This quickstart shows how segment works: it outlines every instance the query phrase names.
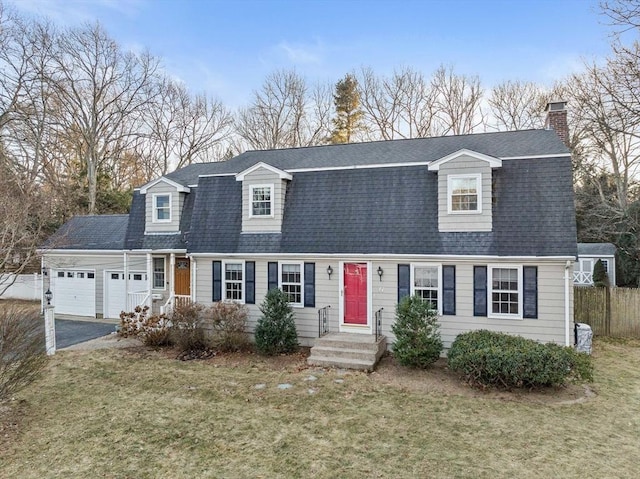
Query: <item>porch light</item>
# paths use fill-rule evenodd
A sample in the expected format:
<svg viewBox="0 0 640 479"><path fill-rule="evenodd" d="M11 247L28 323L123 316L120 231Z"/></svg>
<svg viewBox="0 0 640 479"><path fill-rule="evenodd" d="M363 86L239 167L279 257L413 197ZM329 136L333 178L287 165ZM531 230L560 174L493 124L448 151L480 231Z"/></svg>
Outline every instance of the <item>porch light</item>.
<svg viewBox="0 0 640 479"><path fill-rule="evenodd" d="M379 266L377 270L377 273L380 279L380 281L382 281L382 277L384 272L383 271L381 267Z"/></svg>
<svg viewBox="0 0 640 479"><path fill-rule="evenodd" d="M326 270L328 275L329 279L331 279L331 275L333 274L333 270L331 266L332 265L329 265Z"/></svg>
<svg viewBox="0 0 640 479"><path fill-rule="evenodd" d="M44 294L45 298L47 301L47 305L50 306L53 295L49 288L48 288L46 292Z"/></svg>

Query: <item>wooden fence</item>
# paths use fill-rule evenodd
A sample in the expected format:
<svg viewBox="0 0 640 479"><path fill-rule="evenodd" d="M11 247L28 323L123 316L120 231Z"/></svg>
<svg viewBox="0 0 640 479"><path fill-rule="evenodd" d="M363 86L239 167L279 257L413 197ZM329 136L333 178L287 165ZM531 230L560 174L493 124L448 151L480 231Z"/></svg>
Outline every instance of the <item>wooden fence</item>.
<svg viewBox="0 0 640 479"><path fill-rule="evenodd" d="M630 288L606 288L584 287L574 287L574 318L575 322L585 323L590 325L595 335L615 337L640 338L640 289Z"/></svg>

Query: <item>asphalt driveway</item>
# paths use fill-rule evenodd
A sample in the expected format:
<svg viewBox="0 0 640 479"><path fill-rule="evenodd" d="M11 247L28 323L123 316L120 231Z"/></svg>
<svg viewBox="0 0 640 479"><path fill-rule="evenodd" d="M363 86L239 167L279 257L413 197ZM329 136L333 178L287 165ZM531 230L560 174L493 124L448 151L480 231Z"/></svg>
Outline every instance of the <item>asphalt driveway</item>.
<svg viewBox="0 0 640 479"><path fill-rule="evenodd" d="M113 324L84 321L65 320L55 319L56 335L56 349L64 348L76 344L107 335L115 331L115 325Z"/></svg>

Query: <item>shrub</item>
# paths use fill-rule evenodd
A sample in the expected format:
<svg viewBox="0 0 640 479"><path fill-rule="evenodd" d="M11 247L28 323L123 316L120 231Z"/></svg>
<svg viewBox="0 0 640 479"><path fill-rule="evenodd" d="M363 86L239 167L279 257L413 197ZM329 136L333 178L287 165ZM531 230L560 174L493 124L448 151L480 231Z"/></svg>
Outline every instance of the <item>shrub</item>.
<svg viewBox="0 0 640 479"><path fill-rule="evenodd" d="M29 384L38 377L46 364L44 326L44 322L37 311L18 307L8 306L0 309L0 402L7 399L12 395Z"/></svg>
<svg viewBox="0 0 640 479"><path fill-rule="evenodd" d="M210 309L210 316L214 333L214 344L217 349L221 351L238 351L247 349L249 342L246 331L247 327L247 323L248 311L246 306L233 302L220 301L214 304Z"/></svg>
<svg viewBox="0 0 640 479"><path fill-rule="evenodd" d="M276 288L269 290L264 300L261 304L260 309L262 316L258 321L255 331L255 339L257 351L262 354L271 355L294 352L298 346L296 330L293 311L288 301L288 295L279 289Z"/></svg>
<svg viewBox="0 0 640 479"><path fill-rule="evenodd" d="M576 352L573 348L560 346L555 344L542 344L532 340L510 335L482 330L458 334L448 353L448 365L451 370L459 373L471 385L476 387L521 388L535 388L564 385L567 380L592 380L593 371L590 356Z"/></svg>
<svg viewBox="0 0 640 479"><path fill-rule="evenodd" d="M206 311L204 307L197 303L183 303L175 306L171 315L172 329L172 339L179 351L179 359L190 359L208 357L212 355L211 345L211 341L204 327Z"/></svg>
<svg viewBox="0 0 640 479"><path fill-rule="evenodd" d="M416 295L411 297L405 297L397 304L395 321L391 328L396 338L393 347L393 356L404 366L420 368L425 368L432 364L440 357L443 347L437 322L437 311L432 308L430 303L425 302L420 296Z"/></svg>
<svg viewBox="0 0 640 479"><path fill-rule="evenodd" d="M165 314L148 316L149 308L148 306L143 307L137 306L133 312L121 312L120 317L120 326L117 334L123 337L135 337L140 339L145 345L155 347L168 346L172 345L171 329L172 324Z"/></svg>
<svg viewBox="0 0 640 479"><path fill-rule="evenodd" d="M596 287L609 287L609 280L608 275L601 260L597 260L594 266L593 273L593 285Z"/></svg>

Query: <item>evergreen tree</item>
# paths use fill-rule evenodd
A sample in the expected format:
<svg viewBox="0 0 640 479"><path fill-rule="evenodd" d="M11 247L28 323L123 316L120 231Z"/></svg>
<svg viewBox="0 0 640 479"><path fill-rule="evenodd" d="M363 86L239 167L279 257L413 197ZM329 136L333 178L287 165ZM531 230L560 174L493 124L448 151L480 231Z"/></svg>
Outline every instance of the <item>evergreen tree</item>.
<svg viewBox="0 0 640 479"><path fill-rule="evenodd" d="M336 144L343 143L348 143L352 141L355 133L363 129L362 119L363 113L360 104L360 99L357 81L353 75L347 74L344 79L340 80L336 85L336 92L334 96L334 101L336 112L336 116L332 121L334 128L329 139L330 143Z"/></svg>
<svg viewBox="0 0 640 479"><path fill-rule="evenodd" d="M593 283L595 287L609 287L609 279L607 273L601 260L599 260L594 264L593 275Z"/></svg>

